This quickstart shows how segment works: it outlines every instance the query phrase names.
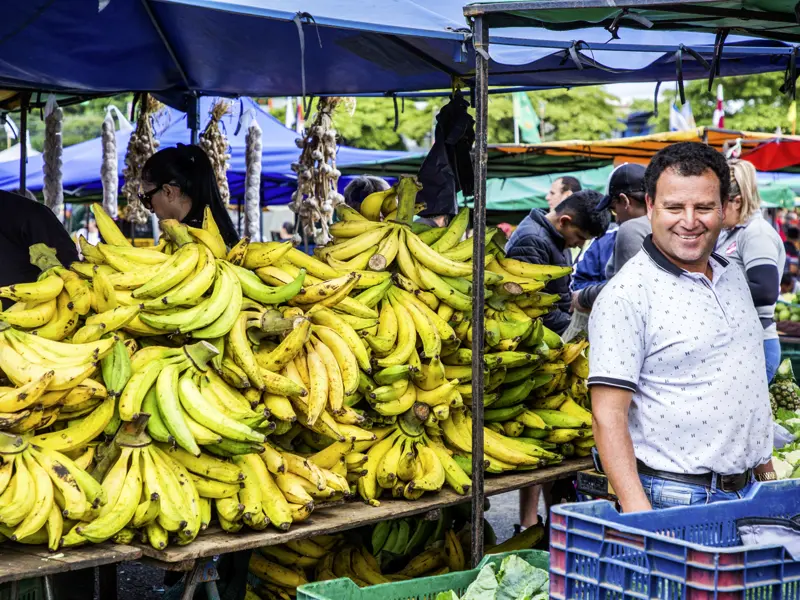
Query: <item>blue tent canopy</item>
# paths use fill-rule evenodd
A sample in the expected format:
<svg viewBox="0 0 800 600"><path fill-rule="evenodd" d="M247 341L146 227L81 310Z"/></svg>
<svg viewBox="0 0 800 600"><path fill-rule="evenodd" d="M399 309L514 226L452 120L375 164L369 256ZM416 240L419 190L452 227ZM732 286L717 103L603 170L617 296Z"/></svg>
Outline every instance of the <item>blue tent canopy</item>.
<svg viewBox="0 0 800 600"><path fill-rule="evenodd" d="M236 199L244 194L246 127L235 133L241 112L252 109L262 131L262 199L271 204L288 204L292 192L296 187L296 179L290 165L297 160L300 151L294 142L298 134L283 125L249 97L232 103L231 111L221 119L231 150L228 178L232 197ZM64 148L63 157L63 186L69 193L83 195L100 193L102 189L100 174L102 155L102 143L100 137ZM155 132L161 148L191 143L186 114L168 107L155 117ZM404 152L366 150L341 146L337 155L337 164L343 165L402 157ZM26 188L36 192L43 188L42 155L28 158ZM17 163L13 161L8 163L0 163L0 189L13 190L19 188L19 169ZM118 154L118 169L121 184L125 155L130 133L118 131L116 135ZM208 115L217 98L203 97L200 102L200 116Z"/></svg>
<svg viewBox="0 0 800 600"><path fill-rule="evenodd" d="M456 78L469 86L474 77L474 57L461 0L439 0L425 4L408 0L113 0L98 11L98 0L7 0L0 28L0 88L106 94L124 91L150 91L169 98L188 92L212 95L245 95L254 96L388 94L421 90L449 89ZM609 32L600 26L565 32L531 28L510 28L491 38L490 84L497 86L556 87L631 81L674 81L679 42L711 61L715 34L700 32L682 34L678 40L672 32L628 30L623 19L624 40L609 40ZM793 48L781 42L729 36L719 68L720 77L784 69ZM681 61L684 78L706 78L709 69L686 52Z"/></svg>

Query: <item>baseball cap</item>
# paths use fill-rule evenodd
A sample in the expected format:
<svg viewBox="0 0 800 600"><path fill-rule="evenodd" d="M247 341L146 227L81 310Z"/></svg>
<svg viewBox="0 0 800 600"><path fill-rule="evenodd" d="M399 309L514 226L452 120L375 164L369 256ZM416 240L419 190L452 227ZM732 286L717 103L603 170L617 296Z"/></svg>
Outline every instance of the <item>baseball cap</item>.
<svg viewBox="0 0 800 600"><path fill-rule="evenodd" d="M615 169L610 176L608 182L607 193L597 205L595 210L602 210L607 209L610 205L612 200L622 194L629 194L635 192L641 192L645 191L644 177L646 168L642 165L633 163L624 163Z"/></svg>

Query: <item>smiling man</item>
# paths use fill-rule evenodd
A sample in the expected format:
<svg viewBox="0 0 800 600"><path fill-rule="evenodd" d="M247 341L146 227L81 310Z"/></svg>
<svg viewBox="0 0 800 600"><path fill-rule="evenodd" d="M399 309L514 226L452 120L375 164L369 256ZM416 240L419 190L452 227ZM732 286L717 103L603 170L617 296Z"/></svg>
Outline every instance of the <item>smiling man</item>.
<svg viewBox="0 0 800 600"><path fill-rule="evenodd" d="M761 325L741 269L712 252L721 229L730 185L729 169L723 156L705 144L681 143L667 147L654 156L645 174L646 203L652 229L640 252L621 269L598 296L590 318L590 385L594 417L594 433L601 461L625 512L737 499L746 495L754 481L775 478L771 467L772 427L764 362Z"/></svg>

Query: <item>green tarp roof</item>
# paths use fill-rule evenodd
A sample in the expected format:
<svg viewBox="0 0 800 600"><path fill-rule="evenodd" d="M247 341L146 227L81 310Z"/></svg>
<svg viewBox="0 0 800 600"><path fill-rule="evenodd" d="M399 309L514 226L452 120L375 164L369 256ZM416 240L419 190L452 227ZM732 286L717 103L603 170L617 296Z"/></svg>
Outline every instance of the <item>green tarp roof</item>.
<svg viewBox="0 0 800 600"><path fill-rule="evenodd" d="M489 27L542 27L558 30L567 30L601 25L614 31L632 28L655 31L672 30L713 32L726 29L737 34L755 35L790 42L800 41L800 26L795 12L796 0L615 0L611 3L607 0L506 0L502 2L478 2L467 5L464 12L466 16L485 15Z"/></svg>

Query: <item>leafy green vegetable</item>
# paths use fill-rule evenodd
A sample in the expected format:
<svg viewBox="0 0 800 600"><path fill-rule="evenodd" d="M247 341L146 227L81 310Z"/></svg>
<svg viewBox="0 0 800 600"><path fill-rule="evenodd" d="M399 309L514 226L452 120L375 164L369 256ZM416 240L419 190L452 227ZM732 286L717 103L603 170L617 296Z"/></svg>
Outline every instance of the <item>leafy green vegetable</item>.
<svg viewBox="0 0 800 600"><path fill-rule="evenodd" d="M476 579L468 588L464 596L460 599L455 592L451 591L439 593L434 600L548 600L549 596L549 576L548 572L533 566L517 555L511 554L504 558L500 566L499 573L495 574L494 564L487 564L480 571Z"/></svg>
<svg viewBox="0 0 800 600"><path fill-rule="evenodd" d="M497 579L495 575L493 564L486 564L480 571L476 579L468 588L461 600L494 600L498 585Z"/></svg>
<svg viewBox="0 0 800 600"><path fill-rule="evenodd" d="M548 582L549 577L548 573L531 565L517 555L512 554L503 559L498 576L499 584L494 600L529 600L543 588Z"/></svg>

